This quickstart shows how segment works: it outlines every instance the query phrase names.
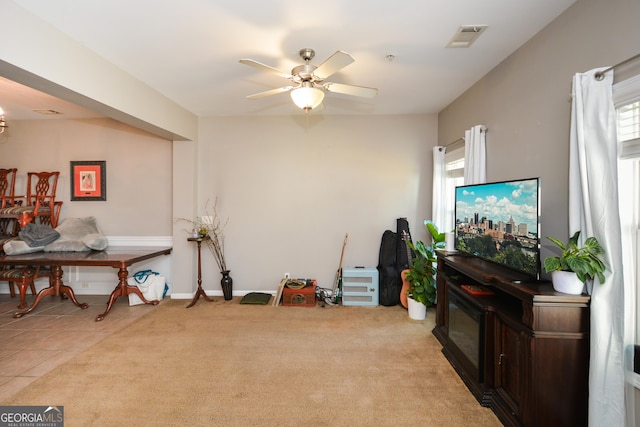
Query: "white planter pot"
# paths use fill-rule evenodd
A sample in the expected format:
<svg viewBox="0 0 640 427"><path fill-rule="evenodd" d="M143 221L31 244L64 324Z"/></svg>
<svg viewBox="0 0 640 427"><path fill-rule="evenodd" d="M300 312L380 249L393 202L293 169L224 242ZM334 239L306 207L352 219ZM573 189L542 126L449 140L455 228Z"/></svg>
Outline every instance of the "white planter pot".
<svg viewBox="0 0 640 427"><path fill-rule="evenodd" d="M408 296L408 313L410 318L414 320L424 320L426 317L426 311L427 307L423 304L414 300L414 299Z"/></svg>
<svg viewBox="0 0 640 427"><path fill-rule="evenodd" d="M579 280L577 276L574 272L562 271L554 271L551 273L552 277L553 288L557 291L568 294L577 295L582 294L584 287L584 283Z"/></svg>

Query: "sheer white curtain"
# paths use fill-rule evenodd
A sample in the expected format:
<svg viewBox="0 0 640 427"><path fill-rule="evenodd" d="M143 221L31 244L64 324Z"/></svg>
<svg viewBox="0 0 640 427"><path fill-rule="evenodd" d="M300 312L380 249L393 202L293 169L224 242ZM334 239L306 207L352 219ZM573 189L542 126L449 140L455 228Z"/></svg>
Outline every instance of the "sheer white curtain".
<svg viewBox="0 0 640 427"><path fill-rule="evenodd" d="M588 236L595 236L605 249L605 260L607 267L605 284L594 283L591 289L591 323L589 383L589 426L624 426L626 418L623 339L624 334L624 301L624 289L620 216L618 197L618 175L617 170L618 154L615 113L612 97L613 72L608 72L601 81L595 78L598 69L574 75L570 141L569 222L569 235L580 229L582 243Z"/></svg>
<svg viewBox="0 0 640 427"><path fill-rule="evenodd" d="M464 181L465 185L484 183L486 182L486 158L485 137L486 127L482 125L476 125L465 132L465 158Z"/></svg>
<svg viewBox="0 0 640 427"><path fill-rule="evenodd" d="M433 148L433 180L432 203L432 217L431 219L441 232L447 228L447 212L446 199L447 183L446 160L445 162L446 150L444 146L437 146Z"/></svg>

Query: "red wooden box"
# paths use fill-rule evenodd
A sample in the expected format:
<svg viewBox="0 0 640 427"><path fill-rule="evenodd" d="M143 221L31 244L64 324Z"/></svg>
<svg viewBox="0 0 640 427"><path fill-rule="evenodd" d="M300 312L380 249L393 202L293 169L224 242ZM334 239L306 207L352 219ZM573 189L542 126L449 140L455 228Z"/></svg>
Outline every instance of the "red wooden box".
<svg viewBox="0 0 640 427"><path fill-rule="evenodd" d="M282 302L283 306L293 306L314 307L316 304L316 296L315 291L317 285L313 284L300 289L292 289L285 287L283 291Z"/></svg>

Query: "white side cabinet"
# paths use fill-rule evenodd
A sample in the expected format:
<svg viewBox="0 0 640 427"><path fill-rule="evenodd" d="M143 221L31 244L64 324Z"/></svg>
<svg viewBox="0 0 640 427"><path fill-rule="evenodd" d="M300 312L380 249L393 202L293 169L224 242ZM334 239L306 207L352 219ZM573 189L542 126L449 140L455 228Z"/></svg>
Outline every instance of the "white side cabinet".
<svg viewBox="0 0 640 427"><path fill-rule="evenodd" d="M342 305L347 306L377 306L379 299L379 274L377 268L373 267L344 267L342 271Z"/></svg>

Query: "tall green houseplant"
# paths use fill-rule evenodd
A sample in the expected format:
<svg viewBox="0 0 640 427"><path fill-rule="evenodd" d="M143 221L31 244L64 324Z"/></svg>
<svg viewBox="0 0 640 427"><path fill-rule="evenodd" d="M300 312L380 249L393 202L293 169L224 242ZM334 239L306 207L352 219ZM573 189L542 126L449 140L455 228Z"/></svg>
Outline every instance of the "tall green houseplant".
<svg viewBox="0 0 640 427"><path fill-rule="evenodd" d="M423 304L428 307L434 304L436 300L436 286L435 275L436 271L434 264L437 260L435 254L434 249L418 240L415 244L408 242L407 243L414 252L416 256L413 258L412 263L406 276L406 279L410 284L408 292L414 300Z"/></svg>
<svg viewBox="0 0 640 427"><path fill-rule="evenodd" d="M445 249L445 233L439 232L438 228L433 221L429 220L424 220L425 227L426 227L432 238L433 244L433 249Z"/></svg>

